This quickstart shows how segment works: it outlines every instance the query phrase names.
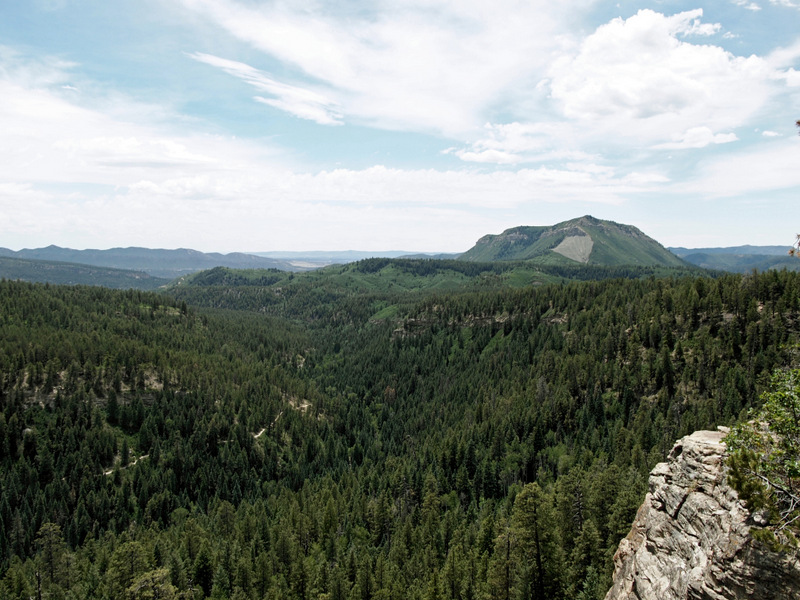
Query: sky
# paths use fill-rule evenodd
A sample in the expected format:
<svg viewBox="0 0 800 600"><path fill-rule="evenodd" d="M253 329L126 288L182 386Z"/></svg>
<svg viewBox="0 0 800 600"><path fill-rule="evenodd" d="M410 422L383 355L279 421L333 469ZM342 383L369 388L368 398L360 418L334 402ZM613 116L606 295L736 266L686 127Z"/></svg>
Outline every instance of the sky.
<svg viewBox="0 0 800 600"><path fill-rule="evenodd" d="M0 246L16 250L53 244L77 249L137 246L211 251L396 250L461 253L483 235L522 225L550 225L584 215L634 225L666 246L792 245L800 228L800 137L795 123L800 117L800 0L628 1L550 0L0 0Z"/></svg>

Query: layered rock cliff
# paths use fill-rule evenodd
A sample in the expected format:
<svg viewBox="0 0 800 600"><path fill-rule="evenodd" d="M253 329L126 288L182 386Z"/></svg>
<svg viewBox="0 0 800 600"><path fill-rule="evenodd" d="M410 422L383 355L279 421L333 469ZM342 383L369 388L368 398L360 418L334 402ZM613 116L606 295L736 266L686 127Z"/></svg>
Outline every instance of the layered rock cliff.
<svg viewBox="0 0 800 600"><path fill-rule="evenodd" d="M728 432L722 428L718 431L699 431L678 441L672 449L667 462L658 464L650 474L648 493L629 534L621 543L614 557L615 567L613 585L605 600L713 600L754 598L773 599L800 598L800 561L797 556L772 552L749 536L750 527L756 526L758 517L749 513L733 489L726 484L725 447L722 439Z"/></svg>

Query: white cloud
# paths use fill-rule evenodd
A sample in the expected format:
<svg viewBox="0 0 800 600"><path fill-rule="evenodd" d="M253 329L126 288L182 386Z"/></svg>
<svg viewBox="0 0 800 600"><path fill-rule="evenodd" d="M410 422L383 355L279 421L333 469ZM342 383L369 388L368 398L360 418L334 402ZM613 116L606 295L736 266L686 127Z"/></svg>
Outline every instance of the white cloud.
<svg viewBox="0 0 800 600"><path fill-rule="evenodd" d="M12 235L28 236L57 229L63 225L53 213L50 194L35 189L29 184L0 182L0 234L7 238Z"/></svg>
<svg viewBox="0 0 800 600"><path fill-rule="evenodd" d="M566 16L579 0L562 3L462 0L381 0L348 15L341 4L319 8L313 1L263 4L231 0L181 0L269 57L261 62L245 52L253 66L281 62L268 73L244 63L197 52L189 55L252 86L256 100L304 119L331 125L345 122L448 136L449 154L465 161L460 168L441 170L379 166L318 171L294 165L263 142L204 134L201 121L187 134L187 117L168 107L146 105L76 77L75 64L52 59L30 60L0 47L0 229L5 245L91 240L92 245L203 246L210 250L341 248L343 243L364 248L402 247L461 250L485 233L524 223L549 223L599 209L618 210L616 220L627 220L627 209L641 197L642 213L673 194L700 199L792 189L800 184L791 158L797 155L797 136L773 137L765 130L758 151L739 152L748 141L715 148L726 157L702 163L702 174L687 184L675 183L655 161L665 155L652 149L709 148L737 140L738 127L765 127L755 120L799 79L793 68L800 46L781 49L764 58L736 56L708 41L722 31L718 23L704 24L700 10L668 16L649 11L608 23L582 39L566 35ZM235 47L227 37L221 55L231 56ZM432 152L437 140L425 138Z"/></svg>
<svg viewBox="0 0 800 600"><path fill-rule="evenodd" d="M800 170L797 169L796 158L800 149L800 140L795 136L782 138L770 138L757 147L743 149L706 159L698 163L696 177L684 183L674 185L672 191L678 194L690 194L694 197L710 200L719 198L746 197L757 198L762 195L781 190L800 189Z"/></svg>
<svg viewBox="0 0 800 600"><path fill-rule="evenodd" d="M474 151L459 149L454 153L460 158L465 161L470 162L511 165L515 165L526 162L523 156L500 150L494 149L489 149L478 151Z"/></svg>
<svg viewBox="0 0 800 600"><path fill-rule="evenodd" d="M699 18L694 18L688 27L684 27L683 31L680 33L682 37L695 36L711 36L717 34L722 28L721 24L717 23L702 23ZM699 11L698 17L702 15L702 11Z"/></svg>
<svg viewBox="0 0 800 600"><path fill-rule="evenodd" d="M0 78L15 80L21 86L60 86L69 85L70 77L70 70L78 65L73 62L54 57L30 57L8 46L0 45Z"/></svg>
<svg viewBox="0 0 800 600"><path fill-rule="evenodd" d="M524 123L514 122L506 124L485 124L483 137L470 144L468 149L455 149L450 152L465 161L501 164L516 164L551 161L591 161L597 158L575 148L578 144L576 132L569 123Z"/></svg>
<svg viewBox="0 0 800 600"><path fill-rule="evenodd" d="M767 137L779 137L782 135L779 133L774 131L768 130L766 130L762 132L762 136Z"/></svg>
<svg viewBox="0 0 800 600"><path fill-rule="evenodd" d="M760 57L737 57L717 46L692 44L677 38L701 30L701 9L669 16L643 9L627 20L617 19L600 27L583 41L577 54L565 57L555 63L551 72L552 96L567 117L604 135L613 142L673 143L674 131L690 131L703 126L713 132L732 129L745 123L763 106L773 93L770 82L775 71Z"/></svg>
<svg viewBox="0 0 800 600"><path fill-rule="evenodd" d="M707 127L694 127L681 134L674 137L674 141L655 145L654 148L659 149L672 149L703 148L711 144L724 144L737 141L738 137L733 133L721 134L715 134Z"/></svg>
<svg viewBox="0 0 800 600"><path fill-rule="evenodd" d="M519 122L486 125L482 137L451 153L467 161L515 164L536 161L563 161L569 159L596 164L600 153L608 160L616 153L645 148L679 150L733 142L738 139L734 130L751 122L781 90L779 83L794 83L794 70L782 70L798 55L796 46L776 51L766 58L736 56L717 46L691 43L683 38L718 33L721 25L702 23L702 9L667 16L650 10L642 10L628 19L616 19L602 26L555 60L539 87L549 89L552 109L563 116L564 120L534 123Z"/></svg>
<svg viewBox="0 0 800 600"><path fill-rule="evenodd" d="M648 192L666 183L663 177L643 173L620 178L606 171L572 171L543 168L493 172L467 171L405 170L378 166L360 170L342 169L317 173L300 173L271 169L203 174L145 179L128 186L109 189L102 195L76 193L68 195L41 190L32 185L0 187L0 215L9 219L9 233L25 233L28 245L34 238L70 246L66 234L97 247L128 245L169 246L178 245L218 251L280 249L373 248L402 248L459 251L468 248L481 234L506 228L512 224L563 220L574 211L591 212L603 206L619 206L627 194ZM14 247L15 237L4 236L5 245Z"/></svg>
<svg viewBox="0 0 800 600"><path fill-rule="evenodd" d="M669 16L645 9L627 19L615 19L580 41L568 34L570 14L582 0L561 3L500 1L492 3L445 0L391 2L380 0L357 9L317 2L251 4L238 0L179 0L186 6L297 73L287 93L277 89L278 81L247 65L195 52L194 57L217 66L257 86L266 86L273 97L259 100L317 122L346 122L392 129L437 133L466 144L451 153L470 163L513 165L591 155L608 148L693 147L735 140L733 130L750 122L782 85L795 83L793 71L782 72L775 60L736 56L720 47L697 40L722 33L722 24L704 22L702 8ZM696 132L702 127L711 131L703 145ZM479 130L487 116L495 116L489 129ZM505 125L496 123L498 113L510 117ZM315 94L313 102L305 102L304 92Z"/></svg>
<svg viewBox="0 0 800 600"><path fill-rule="evenodd" d="M790 68L784 72L777 75L776 74L776 78L783 79L788 87L800 87L800 71Z"/></svg>
<svg viewBox="0 0 800 600"><path fill-rule="evenodd" d="M52 143L53 150L64 151L70 158L78 155L84 160L101 166L140 167L170 167L188 165L208 166L216 162L214 158L192 152L186 147L185 142L167 138L140 139L135 137L102 137L59 140Z"/></svg>
<svg viewBox="0 0 800 600"><path fill-rule="evenodd" d="M785 47L780 47L773 50L768 54L766 59L770 66L777 70L788 68L792 67L800 57L800 39L792 44Z"/></svg>
<svg viewBox="0 0 800 600"><path fill-rule="evenodd" d="M0 47L0 153L0 181L9 184L85 184L124 187L142 179L170 176L254 168L264 157L278 164L278 152L264 145L222 136L175 132L172 124L183 121L181 117L116 94L102 94L89 84L87 93L63 88L64 82L71 80L75 65L54 60L30 59Z"/></svg>
<svg viewBox="0 0 800 600"><path fill-rule="evenodd" d="M336 101L330 98L324 93L306 88L291 85L277 81L261 71L243 63L225 59L202 53L194 53L189 55L196 60L221 69L229 74L239 78L258 89L269 94L274 97L266 98L256 95L255 100L287 112L300 118L314 121L324 125L340 125L342 116Z"/></svg>
<svg viewBox="0 0 800 600"><path fill-rule="evenodd" d="M456 137L481 125L485 119L484 113L510 91L532 88L558 48L557 36L565 31L564 24L586 0L573 0L561 2L502 0L493 2L440 0L391 2L380 0L351 11L336 3L267 3L258 6L235 0L181 0L186 7L226 29L230 33L281 62L334 95L345 119L383 128L441 133Z"/></svg>
<svg viewBox="0 0 800 600"><path fill-rule="evenodd" d="M277 156L275 152L243 140L200 134L170 134L169 128L158 123L120 119L99 110L83 107L68 101L47 89L23 88L0 78L0 130L6 132L0 138L0 182L66 182L124 186L145 177L165 171L187 173L220 169L241 168L244 164L254 168L256 157ZM142 110L132 102L131 110L136 116ZM126 112L117 104L116 112Z"/></svg>
<svg viewBox="0 0 800 600"><path fill-rule="evenodd" d="M506 209L518 207L529 202L562 203L577 200L616 204L622 201L624 193L643 190L648 186L666 182L662 176L643 173L620 177L606 169L565 170L542 167L515 171L441 171L430 169L411 170L390 168L379 165L362 170L340 169L315 173L300 173L275 170L263 173L204 176L141 181L130 187L130 193L177 199L217 198L227 202L242 202L255 211L260 204L284 206L287 201L296 206L321 203L342 207L412 206L419 205Z"/></svg>
<svg viewBox="0 0 800 600"><path fill-rule="evenodd" d="M70 71L54 71L37 78L16 78L0 71L0 195L0 229L6 246L16 247L53 243L101 247L124 245L185 246L212 250L229 250L309 247L309 239L319 248L341 248L342 242L364 248L400 247L425 248L437 239L434 249L463 250L487 231L506 228L508 215L534 214L541 220L559 206L558 220L575 205L620 205L630 193L645 192L666 183L663 177L650 173L619 174L612 170L585 165L499 171L374 168L309 172L285 165L273 150L256 143L230 137L172 132L159 115L117 95L109 108L87 107L84 96L60 88ZM513 141L520 150L535 149L537 130L521 126L503 126L496 134ZM442 241L449 229L457 239Z"/></svg>
<svg viewBox="0 0 800 600"><path fill-rule="evenodd" d="M732 0L733 4L744 8L748 10L755 11L761 11L761 6L754 2L750 2L749 0ZM775 0L770 0L773 1Z"/></svg>

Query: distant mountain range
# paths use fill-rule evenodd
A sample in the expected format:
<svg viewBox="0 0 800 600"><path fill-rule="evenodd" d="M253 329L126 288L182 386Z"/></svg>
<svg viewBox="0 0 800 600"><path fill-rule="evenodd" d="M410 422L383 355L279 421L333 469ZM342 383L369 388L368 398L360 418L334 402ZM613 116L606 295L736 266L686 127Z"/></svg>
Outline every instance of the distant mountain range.
<svg viewBox="0 0 800 600"><path fill-rule="evenodd" d="M479 262L506 261L530 261L547 265L570 264L581 264L611 266L629 265L640 266L688 266L685 262L635 227L594 218L588 215L551 226L527 227L517 227L509 229L498 235L487 235L478 240L475 246L460 256L459 260Z"/></svg>
<svg viewBox="0 0 800 600"><path fill-rule="evenodd" d="M676 248L670 248L671 251L690 263L703 268L744 273L754 270L763 271L774 269L800 270L800 259L788 255L788 246L754 246L747 245L727 248L700 248L696 249Z"/></svg>
<svg viewBox="0 0 800 600"><path fill-rule="evenodd" d="M288 260L280 260L243 253L222 254L218 253L205 253L189 249L153 249L134 247L103 250L75 250L52 245L45 248L33 249L24 249L16 252L5 248L0 248L0 255L15 258L85 264L96 266L139 271L143 271L155 277L173 279L182 275L219 266L241 269L264 269L273 268L288 271L301 271L320 266L299 266Z"/></svg>
<svg viewBox="0 0 800 600"><path fill-rule="evenodd" d="M337 251L317 252L205 253L189 249L114 248L106 250L76 250L54 246L16 251L0 247L0 277L55 283L77 283L117 288L153 289L184 275L218 267L237 269L274 269L293 272L313 270L327 265L348 263L370 258L391 258L471 261L475 262L522 261L535 265L558 266L576 266L585 265L611 267L625 266L670 267L690 266L735 272L781 268L800 271L800 260L787 256L788 246L741 246L726 248L666 248L635 227L595 218L589 215L550 226L522 226L509 229L499 234L482 236L473 247L462 254L445 253L437 254L402 252Z"/></svg>
<svg viewBox="0 0 800 600"><path fill-rule="evenodd" d="M716 255L723 254L746 255L751 256L755 255L766 256L766 255L788 257L788 246L762 246L742 245L744 246L724 247L702 248L689 249L681 247L673 247L667 248L672 252L677 255L682 257L694 254L707 254Z"/></svg>

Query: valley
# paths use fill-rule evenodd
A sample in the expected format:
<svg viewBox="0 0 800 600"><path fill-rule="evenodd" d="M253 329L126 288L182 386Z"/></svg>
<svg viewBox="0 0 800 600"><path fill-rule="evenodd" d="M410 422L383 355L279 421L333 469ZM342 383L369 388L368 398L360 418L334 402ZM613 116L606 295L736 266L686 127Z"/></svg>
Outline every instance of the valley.
<svg viewBox="0 0 800 600"><path fill-rule="evenodd" d="M180 277L156 291L0 280L0 533L0 596L22 600L37 594L68 598L441 598L602 598L611 586L612 557L643 501L650 469L665 458L676 440L697 430L735 424L757 405L775 370L794 365L800 326L800 275L787 271L741 274L711 273L683 264L591 264L593 255L614 256L645 235L628 230L629 240L609 247L610 232L626 228L602 225L604 237L578 247L589 264L560 264L558 248L579 236L571 222L546 261L370 258L302 273L220 266Z"/></svg>
<svg viewBox="0 0 800 600"><path fill-rule="evenodd" d="M409 265L387 259L314 272L315 284L283 281L276 292L278 273L209 271L165 293L7 282L0 283L2 380L0 524L9 543L3 547L1 588L6 598L29 597L39 577L49 594L80 598L159 597L502 598L538 584L547 598L601 597L610 586L611 557L643 498L647 474L681 435L736 421L756 400L772 369L791 364L800 315L800 278L787 272L711 278L690 273L566 282L418 290L378 283L392 272L407 285ZM421 265L434 282L438 271L425 261ZM47 566L42 547L55 544Z"/></svg>

